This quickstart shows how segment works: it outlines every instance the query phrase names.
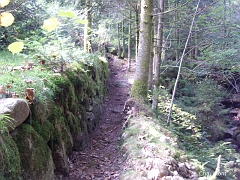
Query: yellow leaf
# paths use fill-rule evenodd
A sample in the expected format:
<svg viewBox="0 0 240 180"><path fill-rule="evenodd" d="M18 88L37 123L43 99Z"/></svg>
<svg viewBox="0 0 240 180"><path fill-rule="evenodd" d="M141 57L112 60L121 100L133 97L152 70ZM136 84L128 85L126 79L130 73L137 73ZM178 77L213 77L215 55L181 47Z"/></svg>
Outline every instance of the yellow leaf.
<svg viewBox="0 0 240 180"><path fill-rule="evenodd" d="M11 13L5 12L4 12L0 14L0 26L4 26L7 27L11 25L14 21L14 17Z"/></svg>
<svg viewBox="0 0 240 180"><path fill-rule="evenodd" d="M9 51L11 51L14 55L14 53L18 53L21 52L24 46L24 43L22 42L13 42L15 43L11 43L8 47Z"/></svg>
<svg viewBox="0 0 240 180"><path fill-rule="evenodd" d="M50 32L54 30L55 28L56 30L56 28L59 23L57 19L58 18L48 18L50 19L44 20L43 26L43 30L44 29Z"/></svg>
<svg viewBox="0 0 240 180"><path fill-rule="evenodd" d="M10 3L10 0L0 0L0 8L2 8L6 6Z"/></svg>

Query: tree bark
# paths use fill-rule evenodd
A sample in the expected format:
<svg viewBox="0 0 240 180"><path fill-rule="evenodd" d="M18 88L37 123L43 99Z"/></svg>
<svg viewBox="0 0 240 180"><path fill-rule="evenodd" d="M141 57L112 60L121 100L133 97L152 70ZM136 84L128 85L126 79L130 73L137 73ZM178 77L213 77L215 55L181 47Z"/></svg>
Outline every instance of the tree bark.
<svg viewBox="0 0 240 180"><path fill-rule="evenodd" d="M118 43L118 58L121 58L121 49L120 36L120 23L117 24L117 29Z"/></svg>
<svg viewBox="0 0 240 180"><path fill-rule="evenodd" d="M124 23L124 17L122 20L122 52L121 57L124 58L125 56L125 35L124 30L125 32Z"/></svg>
<svg viewBox="0 0 240 180"><path fill-rule="evenodd" d="M128 29L129 27L128 32L128 71L130 71L131 67L131 30L132 32L131 23L131 10L129 10L129 25Z"/></svg>
<svg viewBox="0 0 240 180"><path fill-rule="evenodd" d="M151 48L152 41L149 35L151 36L152 28L152 19L153 1L151 0L142 0L141 3L140 27L138 54L136 68L136 75L135 80L133 84L131 94L132 92L132 96L140 100L141 101L145 100L147 98L148 88L149 65Z"/></svg>
<svg viewBox="0 0 240 180"><path fill-rule="evenodd" d="M175 30L175 35L176 43L175 56L175 60L178 61L179 59L179 52L180 44L179 35L179 31L177 23L178 19L178 11L177 8L174 12L174 20L175 24L174 22ZM175 2L175 6L177 7L177 2Z"/></svg>
<svg viewBox="0 0 240 180"><path fill-rule="evenodd" d="M162 57L163 38L163 26L164 14L162 13L159 16L158 22L157 39L157 43L155 62L155 71L154 75L153 92L153 101L152 105L153 111L154 109L157 114L158 100L158 95L159 97L158 89L160 84L159 80L160 74L160 68ZM162 12L164 12L164 0L160 0L159 8L161 13Z"/></svg>
<svg viewBox="0 0 240 180"><path fill-rule="evenodd" d="M90 0L86 0L86 8L85 12L86 14L87 24L85 24L84 33L84 51L90 53L92 52L92 46L90 36L91 36L92 26L92 18L90 10L91 7Z"/></svg>
<svg viewBox="0 0 240 180"><path fill-rule="evenodd" d="M136 30L135 41L135 59L137 63L138 51L139 37L139 5L137 2L136 6L135 17L135 26Z"/></svg>

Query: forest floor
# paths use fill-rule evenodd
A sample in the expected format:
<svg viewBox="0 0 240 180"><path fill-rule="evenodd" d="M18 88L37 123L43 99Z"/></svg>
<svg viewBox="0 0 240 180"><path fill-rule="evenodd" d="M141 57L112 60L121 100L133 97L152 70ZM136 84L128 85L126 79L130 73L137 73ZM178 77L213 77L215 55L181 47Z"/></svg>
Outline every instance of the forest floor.
<svg viewBox="0 0 240 180"><path fill-rule="evenodd" d="M124 119L122 113L124 106L125 101L129 98L129 92L131 88L131 84L128 79L134 76L134 72L130 73L127 71L126 62L124 65L124 61L114 58L109 61L110 74L109 87L109 92L103 107L103 114L99 123L94 131L90 136L88 146L82 151L78 152L74 152L70 160L70 173L69 177L62 179L75 180L111 180L109 179L119 180L124 167L123 165L124 161L123 155L122 155L120 150L121 134L123 127Z"/></svg>

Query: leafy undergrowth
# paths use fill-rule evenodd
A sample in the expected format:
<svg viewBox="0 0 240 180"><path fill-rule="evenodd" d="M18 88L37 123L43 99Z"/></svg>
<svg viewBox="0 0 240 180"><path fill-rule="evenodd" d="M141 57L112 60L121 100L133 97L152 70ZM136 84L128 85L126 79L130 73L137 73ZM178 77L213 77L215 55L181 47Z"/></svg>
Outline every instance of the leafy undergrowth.
<svg viewBox="0 0 240 180"><path fill-rule="evenodd" d="M15 97L26 98L31 104L37 97L39 101L45 101L48 96L53 97L56 89L56 85L57 81L65 81L64 76L65 73L77 71L80 71L87 76L87 74L93 70L98 70L99 66L95 60L99 58L96 54L86 54L76 49L75 53L63 58L62 56L58 57L58 56L54 54L50 55L34 54L30 55L22 54L17 54L13 55L8 52L0 52L0 82L1 90L5 90L0 92L0 98L7 97ZM32 88L32 94L28 94L27 88Z"/></svg>
<svg viewBox="0 0 240 180"><path fill-rule="evenodd" d="M173 109L173 116L170 128L166 123L167 117L167 108L169 104L169 100L167 96L163 96L159 104L160 110L160 114L158 119L141 115L128 119L128 126L124 131L122 135L123 142L122 147L126 160L126 170L123 176L123 179L170 179L174 177L180 179L197 179L200 177L205 177L205 179L238 179L237 175L239 172L239 166L240 156L227 143L223 142L213 143L207 140L198 128L195 116L184 111L175 105ZM217 173L217 178L213 175L216 169L219 155L221 155L221 161L220 172Z"/></svg>
<svg viewBox="0 0 240 180"><path fill-rule="evenodd" d="M14 55L9 52L3 51L0 52L0 98L21 98L26 99L29 103L29 105L41 103L44 107L42 111L47 112L58 94L61 93L63 88L69 86L69 81L76 84L76 86L81 86L85 87L86 91L93 91L102 88L103 86L98 77L92 77L93 72L98 72L95 76L107 76L107 69L101 70L100 68L102 67L101 63L106 63L105 59L100 57L96 54L88 54L78 49L75 49L74 53L66 55L65 57L51 53L45 54L40 53L26 54L23 53ZM7 128L5 124L0 124L0 132ZM97 83L92 83L93 78Z"/></svg>
<svg viewBox="0 0 240 180"><path fill-rule="evenodd" d="M189 113L178 107L178 105L174 103L172 115L172 120L170 129L173 134L177 136L179 146L186 154L191 162L192 162L202 170L197 173L201 176L206 176L211 177L214 172L216 168L219 155L221 155L221 166L220 171L218 174L217 179L238 179L240 171L239 172L240 162L240 154L235 151L229 144L229 143L221 141L217 142L210 141L211 132L204 131L201 124L200 125L201 119L193 114ZM162 96L160 96L159 107L160 114L159 123L169 129L166 123L168 112L168 108L170 104L169 96L162 90Z"/></svg>

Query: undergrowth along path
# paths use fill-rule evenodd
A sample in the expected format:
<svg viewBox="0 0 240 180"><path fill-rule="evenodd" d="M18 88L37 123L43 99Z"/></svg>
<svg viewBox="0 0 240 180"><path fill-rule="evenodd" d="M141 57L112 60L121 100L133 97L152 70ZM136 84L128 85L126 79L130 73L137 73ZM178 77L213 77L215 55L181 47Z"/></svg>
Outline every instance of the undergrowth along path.
<svg viewBox="0 0 240 180"><path fill-rule="evenodd" d="M90 136L89 140L88 145L83 151L78 152L74 152L70 161L70 173L69 177L62 179L75 180L114 180L120 180L121 172L123 168L124 160L119 147L121 139L120 137L124 121L122 115L122 113L125 101L129 98L129 93L131 85L128 81L127 74L130 75L127 71L125 66L123 60L119 60L115 58L109 62L110 71L109 92L103 107L103 114L99 123L94 131Z"/></svg>

